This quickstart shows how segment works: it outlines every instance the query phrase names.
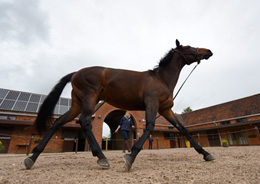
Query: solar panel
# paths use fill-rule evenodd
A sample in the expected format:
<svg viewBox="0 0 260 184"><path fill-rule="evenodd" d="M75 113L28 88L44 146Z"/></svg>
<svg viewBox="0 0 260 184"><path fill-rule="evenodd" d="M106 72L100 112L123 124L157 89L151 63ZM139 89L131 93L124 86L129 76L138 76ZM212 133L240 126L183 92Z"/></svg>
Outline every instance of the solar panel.
<svg viewBox="0 0 260 184"><path fill-rule="evenodd" d="M61 99L60 97L56 105L60 105L60 99Z"/></svg>
<svg viewBox="0 0 260 184"><path fill-rule="evenodd" d="M60 110L59 114L63 114L67 112L69 110L68 107L69 106L62 106L61 104L60 109Z"/></svg>
<svg viewBox="0 0 260 184"><path fill-rule="evenodd" d="M23 101L28 101L31 95L30 93L26 93L22 92L19 97L18 100Z"/></svg>
<svg viewBox="0 0 260 184"><path fill-rule="evenodd" d="M13 108L13 110L18 111L24 111L26 107L27 103L28 102L21 101L17 101Z"/></svg>
<svg viewBox="0 0 260 184"><path fill-rule="evenodd" d="M25 112L30 112L37 113L39 109L39 108L45 99L47 95L42 95L25 92L18 91L14 91L0 88L0 109L3 110L7 110ZM54 114L63 114L68 111L71 105L71 100L67 98L59 98L55 108Z"/></svg>
<svg viewBox="0 0 260 184"><path fill-rule="evenodd" d="M15 100L18 98L20 92L14 91L9 91L9 92L6 97L6 99Z"/></svg>
<svg viewBox="0 0 260 184"><path fill-rule="evenodd" d="M62 98L61 97L60 105L63 105L68 106L68 99Z"/></svg>
<svg viewBox="0 0 260 184"><path fill-rule="evenodd" d="M54 114L59 114L59 106L57 104L55 107Z"/></svg>
<svg viewBox="0 0 260 184"><path fill-rule="evenodd" d="M43 102L47 96L45 95L41 95L40 103L44 103Z"/></svg>
<svg viewBox="0 0 260 184"><path fill-rule="evenodd" d="M34 102L38 103L40 100L41 95L40 97L40 95L32 94L30 100L28 101L33 102Z"/></svg>
<svg viewBox="0 0 260 184"><path fill-rule="evenodd" d="M4 89L0 89L0 99L4 99L5 98L7 93L8 93L8 90Z"/></svg>
<svg viewBox="0 0 260 184"><path fill-rule="evenodd" d="M25 111L30 112L36 112L38 107L38 103L28 103L28 104Z"/></svg>
<svg viewBox="0 0 260 184"><path fill-rule="evenodd" d="M4 100L1 105L0 108L0 109L7 110L11 110L15 102L14 100Z"/></svg>

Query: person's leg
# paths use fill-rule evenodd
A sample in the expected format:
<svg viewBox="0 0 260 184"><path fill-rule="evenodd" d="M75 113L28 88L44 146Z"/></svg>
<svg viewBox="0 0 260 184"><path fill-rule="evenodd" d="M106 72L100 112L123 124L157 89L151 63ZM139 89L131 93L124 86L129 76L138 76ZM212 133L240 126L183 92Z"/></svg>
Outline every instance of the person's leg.
<svg viewBox="0 0 260 184"><path fill-rule="evenodd" d="M127 135L126 139L127 138L125 141L127 150L129 151L127 152L131 152L129 144L129 139L130 131L126 131L126 137Z"/></svg>
<svg viewBox="0 0 260 184"><path fill-rule="evenodd" d="M127 148L126 142L127 138L127 132L123 130L122 129L123 140L124 138L123 147L123 151L121 152L125 153L125 149Z"/></svg>

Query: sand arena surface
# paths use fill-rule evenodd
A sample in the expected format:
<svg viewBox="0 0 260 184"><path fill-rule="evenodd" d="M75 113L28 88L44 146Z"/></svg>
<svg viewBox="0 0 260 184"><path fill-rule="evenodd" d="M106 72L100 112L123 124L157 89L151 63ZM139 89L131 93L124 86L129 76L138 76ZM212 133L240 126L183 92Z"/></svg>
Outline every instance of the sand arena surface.
<svg viewBox="0 0 260 184"><path fill-rule="evenodd" d="M105 184L110 183L114 184L129 183L138 183L142 184L155 183L173 183L182 184L191 183L202 184L217 183L221 184L230 183L240 184L247 183L257 184L260 183L260 146L254 147L234 147L224 148L220 147L210 148L204 148L216 158L216 161L209 162L205 162L202 155L200 155L192 148L171 149L151 150L142 150L136 159L130 172L126 172L124 168L124 162L122 158L123 154L121 151L112 151L104 152L112 166L108 169L102 169L96 162L98 158L94 158L90 152L70 153L42 154L37 161L31 170L26 170L23 164L26 155L0 155L0 183L38 183L36 184L47 183L53 184L60 183L68 184L87 183L91 183L96 184L101 183Z"/></svg>

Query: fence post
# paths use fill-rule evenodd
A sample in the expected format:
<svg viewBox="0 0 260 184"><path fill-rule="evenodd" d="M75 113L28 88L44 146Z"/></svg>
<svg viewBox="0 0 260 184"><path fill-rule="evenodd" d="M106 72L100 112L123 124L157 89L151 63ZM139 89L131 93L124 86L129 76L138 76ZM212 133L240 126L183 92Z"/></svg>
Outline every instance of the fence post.
<svg viewBox="0 0 260 184"><path fill-rule="evenodd" d="M258 136L259 142L260 140L260 135L259 130L257 126L255 126L256 131Z"/></svg>
<svg viewBox="0 0 260 184"><path fill-rule="evenodd" d="M200 134L199 133L197 134L198 138L198 144L201 145L200 142Z"/></svg>
<svg viewBox="0 0 260 184"><path fill-rule="evenodd" d="M77 153L78 149L78 138L76 138L76 144L75 153Z"/></svg>
<svg viewBox="0 0 260 184"><path fill-rule="evenodd" d="M132 140L131 143L132 141L131 149L133 147L134 141L134 132L132 132Z"/></svg>
<svg viewBox="0 0 260 184"><path fill-rule="evenodd" d="M106 153L108 149L108 138L106 136Z"/></svg>
<svg viewBox="0 0 260 184"><path fill-rule="evenodd" d="M156 139L157 145L157 149L159 149L158 136Z"/></svg>
<svg viewBox="0 0 260 184"><path fill-rule="evenodd" d="M33 134L30 140L29 145L26 145L27 149L27 151L26 155L28 156L30 152L32 141L34 137Z"/></svg>

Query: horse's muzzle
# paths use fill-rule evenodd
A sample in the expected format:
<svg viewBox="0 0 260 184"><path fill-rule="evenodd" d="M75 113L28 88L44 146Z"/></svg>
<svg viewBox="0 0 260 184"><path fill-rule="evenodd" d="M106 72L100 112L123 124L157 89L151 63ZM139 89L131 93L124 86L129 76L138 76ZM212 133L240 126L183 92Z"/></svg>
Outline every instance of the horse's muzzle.
<svg viewBox="0 0 260 184"><path fill-rule="evenodd" d="M206 54L205 52L204 56L203 54L203 59L209 59L213 54L209 49Z"/></svg>

